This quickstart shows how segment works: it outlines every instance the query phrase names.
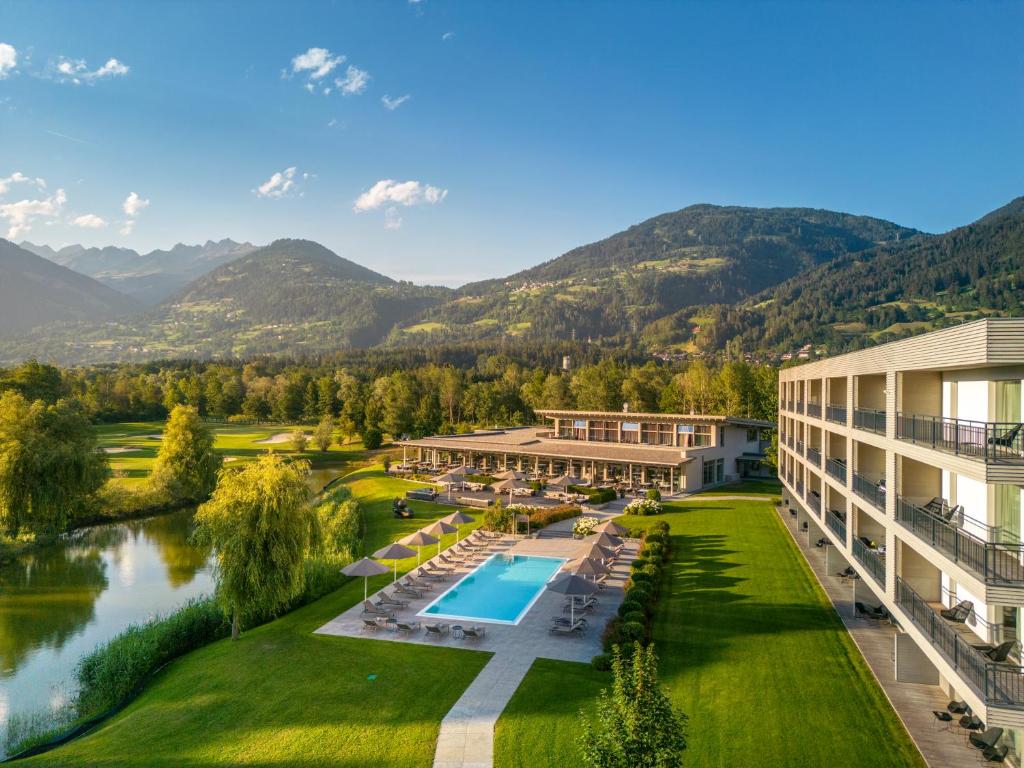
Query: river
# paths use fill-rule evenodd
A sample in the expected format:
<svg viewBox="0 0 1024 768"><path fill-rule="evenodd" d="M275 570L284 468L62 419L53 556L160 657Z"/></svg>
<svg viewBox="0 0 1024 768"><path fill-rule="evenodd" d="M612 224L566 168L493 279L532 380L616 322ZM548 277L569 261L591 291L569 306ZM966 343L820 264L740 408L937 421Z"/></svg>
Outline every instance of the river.
<svg viewBox="0 0 1024 768"><path fill-rule="evenodd" d="M75 666L83 656L130 625L172 611L190 598L212 593L211 551L194 546L189 538L194 526L192 508L149 518L94 526L77 530L55 544L32 551L0 567L0 746L6 724L13 715L34 713L59 707L75 693ZM313 469L309 480L311 488L318 490L343 472L342 467Z"/></svg>

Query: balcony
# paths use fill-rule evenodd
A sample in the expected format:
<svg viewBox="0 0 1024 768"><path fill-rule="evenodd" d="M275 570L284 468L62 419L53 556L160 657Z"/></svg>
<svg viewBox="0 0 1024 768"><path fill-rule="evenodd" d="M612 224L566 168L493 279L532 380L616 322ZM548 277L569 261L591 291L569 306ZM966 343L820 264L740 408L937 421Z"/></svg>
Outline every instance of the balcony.
<svg viewBox="0 0 1024 768"><path fill-rule="evenodd" d="M988 542L942 519L902 497L896 496L896 519L901 525L914 533L944 555L988 584L1024 586L1024 545Z"/></svg>
<svg viewBox="0 0 1024 768"><path fill-rule="evenodd" d="M808 493L806 501L815 514L820 517L821 513L821 497L816 492L812 491Z"/></svg>
<svg viewBox="0 0 1024 768"><path fill-rule="evenodd" d="M885 510L885 487L879 482L874 482L864 475L854 472L852 478L853 491L859 496L870 503L878 510L884 512Z"/></svg>
<svg viewBox="0 0 1024 768"><path fill-rule="evenodd" d="M794 482L794 475L792 470L787 470L786 476L787 484L792 487Z"/></svg>
<svg viewBox="0 0 1024 768"><path fill-rule="evenodd" d="M854 408L853 421L854 427L860 429L884 436L886 432L886 415L885 411L863 408Z"/></svg>
<svg viewBox="0 0 1024 768"><path fill-rule="evenodd" d="M793 434L786 435L786 445L791 449L793 449L795 445L795 440Z"/></svg>
<svg viewBox="0 0 1024 768"><path fill-rule="evenodd" d="M801 440L797 440L795 449L797 453L803 456L805 452L805 443Z"/></svg>
<svg viewBox="0 0 1024 768"><path fill-rule="evenodd" d="M845 462L831 458L827 458L825 465L826 473L845 485L847 474L847 468Z"/></svg>
<svg viewBox="0 0 1024 768"><path fill-rule="evenodd" d="M796 408L795 409L797 413L804 413L804 409L805 405L804 401L798 399L795 404Z"/></svg>
<svg viewBox="0 0 1024 768"><path fill-rule="evenodd" d="M945 660L970 684L989 706L1004 707L1016 709L1024 708L1024 677L1020 666L994 663L988 660L969 644L933 607L897 576L896 581L896 603L909 617L917 629L921 631Z"/></svg>
<svg viewBox="0 0 1024 768"><path fill-rule="evenodd" d="M825 516L825 521L828 528L845 544L846 540L846 525L845 520L841 517L833 510L829 510Z"/></svg>
<svg viewBox="0 0 1024 768"><path fill-rule="evenodd" d="M820 449L808 446L806 450L806 457L809 463L817 467L821 467L821 454Z"/></svg>
<svg viewBox="0 0 1024 768"><path fill-rule="evenodd" d="M800 498L805 498L804 487L804 483L802 479L798 479L795 486L797 494Z"/></svg>
<svg viewBox="0 0 1024 768"><path fill-rule="evenodd" d="M830 404L826 406L826 420L835 423L846 425L847 423L847 410L845 406L835 405Z"/></svg>
<svg viewBox="0 0 1024 768"><path fill-rule="evenodd" d="M982 422L959 419L897 413L896 438L918 445L924 445L933 449L993 464L1014 464L1024 466L1024 423Z"/></svg>
<svg viewBox="0 0 1024 768"><path fill-rule="evenodd" d="M788 400L787 403L787 410L792 412L795 411L795 402L792 400Z"/></svg>
<svg viewBox="0 0 1024 768"><path fill-rule="evenodd" d="M806 411L807 415L811 417L820 419L822 414L822 409L820 403L812 402L807 403L807 409Z"/></svg>
<svg viewBox="0 0 1024 768"><path fill-rule="evenodd" d="M877 550L870 547L860 537L853 540L852 552L855 558L868 572L877 583L884 589L886 582L885 556Z"/></svg>

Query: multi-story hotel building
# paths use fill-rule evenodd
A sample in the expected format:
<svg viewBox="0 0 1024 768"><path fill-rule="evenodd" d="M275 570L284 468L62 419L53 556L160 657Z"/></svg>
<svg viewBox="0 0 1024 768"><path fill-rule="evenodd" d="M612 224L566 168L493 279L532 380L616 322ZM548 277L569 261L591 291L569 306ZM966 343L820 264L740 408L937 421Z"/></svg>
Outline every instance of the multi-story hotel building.
<svg viewBox="0 0 1024 768"><path fill-rule="evenodd" d="M418 461L438 467L454 464L471 466L485 471L521 470L538 477L568 474L597 484L614 483L634 487L657 487L670 494L698 490L747 476L761 474L765 447L764 432L775 427L772 422L729 416L590 411L540 410L536 414L551 422L550 426L482 430L467 434L445 435L401 441L402 446L416 449Z"/></svg>
<svg viewBox="0 0 1024 768"><path fill-rule="evenodd" d="M1024 602L1024 547L1021 542L1024 475L1024 440L1022 388L1024 377L1024 318L982 320L780 371L779 399L779 474L784 486L784 502L793 508L812 541L826 543L832 573L851 565L859 578L853 580L856 599L873 606L883 605L899 627L894 654L897 680L938 684L954 699L965 701L986 726L1004 726L1010 747L1018 753L1024 726L1024 689L1019 644L1005 660L984 648L1022 637ZM962 604L960 614L940 612Z"/></svg>

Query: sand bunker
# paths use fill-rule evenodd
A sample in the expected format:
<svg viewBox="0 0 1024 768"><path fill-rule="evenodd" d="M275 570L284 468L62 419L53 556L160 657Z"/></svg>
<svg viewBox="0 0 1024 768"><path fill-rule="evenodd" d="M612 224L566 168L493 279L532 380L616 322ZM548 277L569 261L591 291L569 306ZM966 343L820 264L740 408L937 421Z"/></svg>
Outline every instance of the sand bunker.
<svg viewBox="0 0 1024 768"><path fill-rule="evenodd" d="M291 432L281 432L262 440L254 441L254 444L279 444L289 442L291 442L293 433ZM307 438L308 440L313 436L309 433L305 433Z"/></svg>
<svg viewBox="0 0 1024 768"><path fill-rule="evenodd" d="M121 447L105 447L103 450L108 454L120 454L132 452L137 452L143 450L138 447L131 447L123 446Z"/></svg>

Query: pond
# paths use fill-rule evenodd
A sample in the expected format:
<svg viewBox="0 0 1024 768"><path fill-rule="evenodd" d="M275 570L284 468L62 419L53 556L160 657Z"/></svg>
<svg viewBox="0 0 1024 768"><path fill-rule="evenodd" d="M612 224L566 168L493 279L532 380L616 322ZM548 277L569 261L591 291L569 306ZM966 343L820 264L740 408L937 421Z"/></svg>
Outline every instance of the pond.
<svg viewBox="0 0 1024 768"><path fill-rule="evenodd" d="M74 694L75 669L80 658L128 626L172 611L190 598L212 593L211 552L190 543L194 509L188 509L154 517L77 529L54 545L32 551L0 567L0 746L6 724L12 716L59 707ZM310 477L310 487L317 491L344 471L341 467L315 469Z"/></svg>

